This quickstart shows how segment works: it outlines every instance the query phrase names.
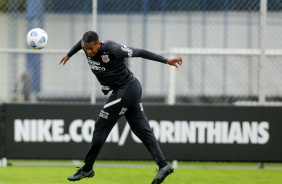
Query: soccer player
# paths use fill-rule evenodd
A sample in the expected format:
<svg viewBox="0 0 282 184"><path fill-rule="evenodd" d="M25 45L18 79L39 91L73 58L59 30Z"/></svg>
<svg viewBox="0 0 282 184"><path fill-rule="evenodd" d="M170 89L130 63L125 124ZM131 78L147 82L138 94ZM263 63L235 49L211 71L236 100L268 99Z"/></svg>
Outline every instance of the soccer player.
<svg viewBox="0 0 282 184"><path fill-rule="evenodd" d="M125 58L134 57L141 57L147 59L174 66L178 69L182 64L182 57L177 57L172 59L168 59L146 50L126 46L109 40L105 41L99 40L98 34L93 31L89 31L84 34L82 39L63 57L59 64L64 66L70 58L81 49L85 52L90 68L97 78L101 85L102 90L105 95L112 91L96 122L91 144L89 150L84 159L84 166L75 173L67 178L69 181L77 181L84 178L94 177L94 173L93 166L96 159L110 132L121 116L124 115L135 135L141 140L148 150L159 167L159 170L155 178L153 179L152 184L157 184L162 183L169 174L173 173L174 169L166 162L158 143L151 129L147 118L144 113L141 100L142 90L139 82L125 64Z"/></svg>

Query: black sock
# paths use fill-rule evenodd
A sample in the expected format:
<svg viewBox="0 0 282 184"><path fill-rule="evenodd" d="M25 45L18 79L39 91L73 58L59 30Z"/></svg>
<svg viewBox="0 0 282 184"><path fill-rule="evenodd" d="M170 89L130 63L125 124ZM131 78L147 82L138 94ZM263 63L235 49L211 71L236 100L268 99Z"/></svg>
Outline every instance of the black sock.
<svg viewBox="0 0 282 184"><path fill-rule="evenodd" d="M86 164L82 167L82 171L87 172L91 171L93 167L93 165L91 164L84 163Z"/></svg>
<svg viewBox="0 0 282 184"><path fill-rule="evenodd" d="M162 161L158 163L159 169L160 169L168 165L166 161Z"/></svg>

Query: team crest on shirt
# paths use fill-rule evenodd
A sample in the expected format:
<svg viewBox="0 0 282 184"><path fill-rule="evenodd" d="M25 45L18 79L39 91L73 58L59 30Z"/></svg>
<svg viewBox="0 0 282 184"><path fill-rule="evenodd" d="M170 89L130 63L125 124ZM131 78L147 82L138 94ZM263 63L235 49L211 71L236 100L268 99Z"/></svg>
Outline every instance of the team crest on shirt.
<svg viewBox="0 0 282 184"><path fill-rule="evenodd" d="M126 114L124 113L128 110L127 109L126 107L122 107L121 112L118 114L121 115Z"/></svg>
<svg viewBox="0 0 282 184"><path fill-rule="evenodd" d="M102 55L101 58L102 56L102 61L106 63L110 61L109 55Z"/></svg>

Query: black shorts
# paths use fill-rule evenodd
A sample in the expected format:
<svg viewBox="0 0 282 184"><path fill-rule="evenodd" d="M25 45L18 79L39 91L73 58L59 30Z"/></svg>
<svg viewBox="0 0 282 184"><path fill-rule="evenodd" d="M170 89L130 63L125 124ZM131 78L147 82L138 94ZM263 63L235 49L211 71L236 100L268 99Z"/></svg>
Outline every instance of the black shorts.
<svg viewBox="0 0 282 184"><path fill-rule="evenodd" d="M127 111L130 110L130 113L133 109L136 111L143 111L141 100L142 90L141 86L138 80L136 78L134 81L113 91L110 95L100 114L100 117L108 120L109 121L113 121L118 119L123 115L128 114Z"/></svg>

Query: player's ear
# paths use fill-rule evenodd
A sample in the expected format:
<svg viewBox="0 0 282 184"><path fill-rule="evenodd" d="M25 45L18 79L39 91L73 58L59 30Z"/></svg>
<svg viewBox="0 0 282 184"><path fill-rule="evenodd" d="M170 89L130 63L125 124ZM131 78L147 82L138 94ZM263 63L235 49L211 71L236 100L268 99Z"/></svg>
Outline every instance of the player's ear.
<svg viewBox="0 0 282 184"><path fill-rule="evenodd" d="M101 44L100 40L98 43L98 48L100 48Z"/></svg>

